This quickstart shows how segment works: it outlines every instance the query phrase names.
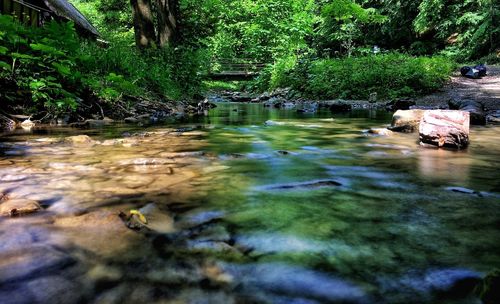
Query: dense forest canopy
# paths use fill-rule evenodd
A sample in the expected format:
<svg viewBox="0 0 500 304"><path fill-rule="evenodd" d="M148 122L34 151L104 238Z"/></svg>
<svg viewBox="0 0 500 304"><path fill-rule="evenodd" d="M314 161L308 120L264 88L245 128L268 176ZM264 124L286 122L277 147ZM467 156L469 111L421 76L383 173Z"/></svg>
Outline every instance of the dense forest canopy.
<svg viewBox="0 0 500 304"><path fill-rule="evenodd" d="M22 100L24 109L27 103L34 113L41 110L52 113L72 111L83 106L86 100L93 100L104 105L117 103L126 109L139 99L174 100L198 98L203 92L209 71L220 68L218 63L225 59L240 62L258 62L268 64L259 77L247 85L247 89L263 91L281 87L292 87L305 96L313 98L365 98L374 91L384 98L416 95L434 90L444 83L454 67L453 62L465 63L471 61L497 63L500 46L500 4L493 0L425 0L411 1L389 0L127 0L71 0L73 4L98 28L107 47L93 41L77 37L71 24L52 24L40 29L22 26L4 14L0 21L0 76L2 87L12 88L0 93L0 98L16 105Z"/></svg>

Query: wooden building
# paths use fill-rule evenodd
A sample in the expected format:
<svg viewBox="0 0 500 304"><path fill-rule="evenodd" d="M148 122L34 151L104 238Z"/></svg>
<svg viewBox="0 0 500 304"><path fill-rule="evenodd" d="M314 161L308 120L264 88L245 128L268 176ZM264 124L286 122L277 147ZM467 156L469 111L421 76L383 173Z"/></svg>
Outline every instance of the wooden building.
<svg viewBox="0 0 500 304"><path fill-rule="evenodd" d="M96 28L87 20L79 10L66 0L0 0L0 13L3 14L13 15L22 23L33 26L42 26L46 22L52 20L73 21L77 30L81 35L96 38L100 35Z"/></svg>

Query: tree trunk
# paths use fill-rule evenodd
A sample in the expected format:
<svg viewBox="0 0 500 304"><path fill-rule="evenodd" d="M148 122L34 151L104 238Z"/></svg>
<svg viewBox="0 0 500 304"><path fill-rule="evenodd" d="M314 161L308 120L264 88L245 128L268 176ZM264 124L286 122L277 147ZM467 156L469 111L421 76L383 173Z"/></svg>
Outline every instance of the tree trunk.
<svg viewBox="0 0 500 304"><path fill-rule="evenodd" d="M151 0L130 0L132 8L136 45L141 49L153 47L155 46L156 37L155 33L153 13L151 7Z"/></svg>
<svg viewBox="0 0 500 304"><path fill-rule="evenodd" d="M157 0L158 18L158 43L160 47L171 45L176 38L177 34L178 20L178 0Z"/></svg>

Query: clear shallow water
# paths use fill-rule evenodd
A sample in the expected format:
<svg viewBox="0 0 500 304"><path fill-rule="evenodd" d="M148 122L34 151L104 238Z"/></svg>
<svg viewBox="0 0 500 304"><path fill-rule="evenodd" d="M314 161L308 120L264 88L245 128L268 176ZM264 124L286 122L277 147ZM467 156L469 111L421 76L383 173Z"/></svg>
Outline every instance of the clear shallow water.
<svg viewBox="0 0 500 304"><path fill-rule="evenodd" d="M8 241L0 253L10 258L14 247L29 250L40 245L53 247L71 257L73 264L62 267L65 279L77 279L90 285L80 292L79 299L97 301L107 295L119 302L133 301L136 292L150 301L173 300L188 302L205 301L211 302L338 303L478 303L474 298L450 299L439 291L446 283L473 273L480 275L500 266L500 186L499 181L500 127L472 128L470 147L465 152L425 149L418 146L416 134L395 134L390 137L369 136L362 131L390 123L390 113L361 111L332 117L331 113L305 114L264 108L260 105L221 104L206 117L194 119L180 126L149 127L147 135L127 137L124 141L109 143L114 138L122 138L122 132L135 133L129 126L87 131L99 143L88 145L70 145L39 138L62 138L68 130L53 130L47 134L33 133L4 135L0 160L1 190L11 198L21 197L41 201L45 210L35 216L0 220L1 238ZM141 207L153 202L173 219L176 231L167 235L131 231L114 218L117 212ZM28 241L21 244L7 236L7 230L24 231L26 226L38 231L40 242ZM30 274L23 277L12 276L2 281L8 286L22 289L41 274ZM102 287L102 277L94 275L97 266L120 274ZM454 187L470 189L476 193L456 192Z"/></svg>

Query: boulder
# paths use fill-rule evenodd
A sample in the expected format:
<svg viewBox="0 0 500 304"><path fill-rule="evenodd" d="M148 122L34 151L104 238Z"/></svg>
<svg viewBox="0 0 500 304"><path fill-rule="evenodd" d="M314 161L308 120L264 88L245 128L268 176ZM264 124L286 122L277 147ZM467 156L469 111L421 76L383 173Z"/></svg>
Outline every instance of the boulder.
<svg viewBox="0 0 500 304"><path fill-rule="evenodd" d="M449 107L453 110L457 110L466 111L470 113L470 124L475 125L486 125L486 114L484 108L482 104L476 101L472 100L462 100L458 101L454 100L449 102Z"/></svg>
<svg viewBox="0 0 500 304"><path fill-rule="evenodd" d="M416 110L399 110L394 113L391 125L388 129L392 131L399 132L406 132L410 133L416 131L424 114L425 110L414 109Z"/></svg>
<svg viewBox="0 0 500 304"><path fill-rule="evenodd" d="M432 110L425 112L420 123L419 131L421 143L439 147L444 147L461 149L466 147L469 143L469 132L470 116L469 112L452 110Z"/></svg>

